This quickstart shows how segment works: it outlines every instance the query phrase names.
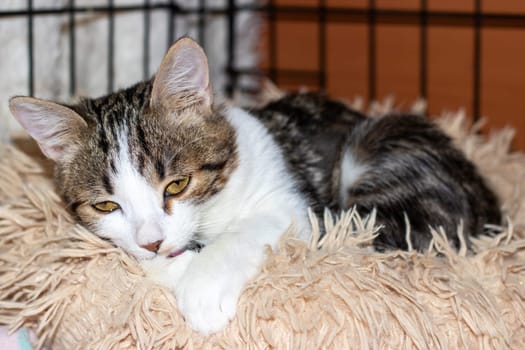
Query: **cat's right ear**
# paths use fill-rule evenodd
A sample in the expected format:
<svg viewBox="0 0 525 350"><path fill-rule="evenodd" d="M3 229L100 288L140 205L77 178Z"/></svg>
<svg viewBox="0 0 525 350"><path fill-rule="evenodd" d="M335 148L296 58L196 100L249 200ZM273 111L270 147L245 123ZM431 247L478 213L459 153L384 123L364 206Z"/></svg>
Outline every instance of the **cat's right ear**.
<svg viewBox="0 0 525 350"><path fill-rule="evenodd" d="M151 105L155 107L161 106L172 108L184 107L193 104L197 104L201 107L209 109L212 105L213 95L209 77L209 69L206 55L198 43L189 38L183 37L173 44L164 57L154 79L151 97Z"/></svg>
<svg viewBox="0 0 525 350"><path fill-rule="evenodd" d="M71 109L65 106L52 102L30 97L17 97L10 98L9 107L12 113L22 126L35 140L44 154L49 158L55 161L59 161L63 160L74 151L77 144L76 141L80 132L87 128L87 124L84 119Z"/></svg>

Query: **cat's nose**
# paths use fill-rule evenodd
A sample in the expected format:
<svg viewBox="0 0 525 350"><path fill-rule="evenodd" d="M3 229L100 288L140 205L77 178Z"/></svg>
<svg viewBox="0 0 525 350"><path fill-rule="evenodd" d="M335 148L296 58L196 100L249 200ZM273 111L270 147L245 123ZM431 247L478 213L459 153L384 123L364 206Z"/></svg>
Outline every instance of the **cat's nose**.
<svg viewBox="0 0 525 350"><path fill-rule="evenodd" d="M159 249L162 242L164 242L161 240L159 240L148 244L142 245L140 246L143 248L147 250L152 252L157 253Z"/></svg>

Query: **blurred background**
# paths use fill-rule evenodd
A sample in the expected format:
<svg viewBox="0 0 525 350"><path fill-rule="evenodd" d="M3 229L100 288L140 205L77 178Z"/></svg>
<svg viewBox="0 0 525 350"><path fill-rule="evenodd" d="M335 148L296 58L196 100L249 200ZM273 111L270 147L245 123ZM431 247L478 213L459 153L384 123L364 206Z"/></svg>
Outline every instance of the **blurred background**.
<svg viewBox="0 0 525 350"><path fill-rule="evenodd" d="M326 92L333 97L349 100L359 97L366 103L392 96L398 107L407 109L419 98L426 99L430 116L461 109L474 121L487 116L484 132L509 125L517 130L514 149L525 150L525 1L520 0L124 0L4 0L0 4L0 137L5 139L18 128L7 111L7 99L16 93L66 101L78 95L98 96L152 76L170 44L182 35L190 35L201 43L209 55L213 85L217 94L247 100L259 92L263 78L268 77L283 89L294 90L305 88Z"/></svg>

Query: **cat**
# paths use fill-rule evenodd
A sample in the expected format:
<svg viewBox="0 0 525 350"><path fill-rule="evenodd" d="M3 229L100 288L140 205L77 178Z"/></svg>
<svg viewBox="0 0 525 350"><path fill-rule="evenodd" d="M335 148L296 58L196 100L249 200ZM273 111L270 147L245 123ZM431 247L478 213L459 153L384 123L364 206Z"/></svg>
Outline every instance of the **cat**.
<svg viewBox="0 0 525 350"><path fill-rule="evenodd" d="M432 240L431 228L443 228L449 242L456 248L460 248L460 239L457 234L460 223L465 236L497 232L497 227L486 228L487 224L499 225L503 222L499 200L472 163L453 145L453 141L435 124L420 115L393 113L377 118L368 117L339 102L330 100L321 94L311 93L288 94L262 107L250 110L270 131L280 146L302 192L307 197L310 206L320 215L325 207L335 212L355 206L362 216L369 215L375 208L376 223L382 227L373 243L376 250L385 251L393 248L408 249L410 245L406 238L407 224L411 234L410 247L420 251L427 250Z"/></svg>
<svg viewBox="0 0 525 350"><path fill-rule="evenodd" d="M422 117L393 115L373 120L339 103L314 94L292 94L259 108L248 110L213 102L206 55L200 46L190 38L181 38L170 48L153 78L107 96L68 105L27 97L14 97L9 101L12 114L37 142L45 155L55 161L55 186L74 217L96 234L109 240L139 260L149 277L173 290L180 310L189 326L204 335L223 329L235 314L237 301L248 280L255 276L263 262L267 244L274 247L284 232L293 225L299 239L308 240L311 234L307 213L310 206L319 215L325 207L336 211L354 206L365 216L376 209L378 222L382 227L374 243L378 249L406 248L405 231L408 219L411 224L413 247L424 251L431 239L429 226L443 226L454 242L457 225L462 221L466 232L481 233L484 223L499 223L500 217L498 201L471 163L453 146L451 140L434 125Z"/></svg>

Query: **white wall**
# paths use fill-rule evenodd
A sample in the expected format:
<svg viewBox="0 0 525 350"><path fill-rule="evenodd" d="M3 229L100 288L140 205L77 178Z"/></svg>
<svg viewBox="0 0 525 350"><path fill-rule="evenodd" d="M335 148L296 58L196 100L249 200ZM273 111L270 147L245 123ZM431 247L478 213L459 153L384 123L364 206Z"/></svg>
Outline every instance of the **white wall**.
<svg viewBox="0 0 525 350"><path fill-rule="evenodd" d="M69 31L67 15L34 16L34 66L35 96L63 101L67 101L69 97ZM21 130L9 112L7 102L11 95L28 95L27 17L0 18L0 141L6 141L10 134ZM88 96L97 96L107 93L108 18L104 13L76 14L76 79L77 95ZM143 13L139 11L115 14L114 88L122 88L143 79ZM225 16L209 16L206 21L205 42L211 68L212 82L216 91L220 92L228 80L223 70L227 62L227 24ZM242 12L237 18L237 38L236 63L238 67L250 67L255 65L257 59L256 46L258 42L260 22L257 16L252 13ZM157 10L151 12L150 43L150 75L154 73L167 48L168 10ZM196 16L176 16L176 36L187 35L197 37L197 25ZM67 0L34 0L34 8L54 8L64 6ZM13 9L23 9L26 5L26 0L1 0L0 10ZM107 0L76 0L76 6L93 5L107 5ZM178 0L179 5L185 7L196 7L199 0ZM142 4L143 0L115 0L115 5ZM228 0L207 0L207 6L225 6ZM238 4L260 2L257 0L241 0ZM151 2L165 2L160 0Z"/></svg>

